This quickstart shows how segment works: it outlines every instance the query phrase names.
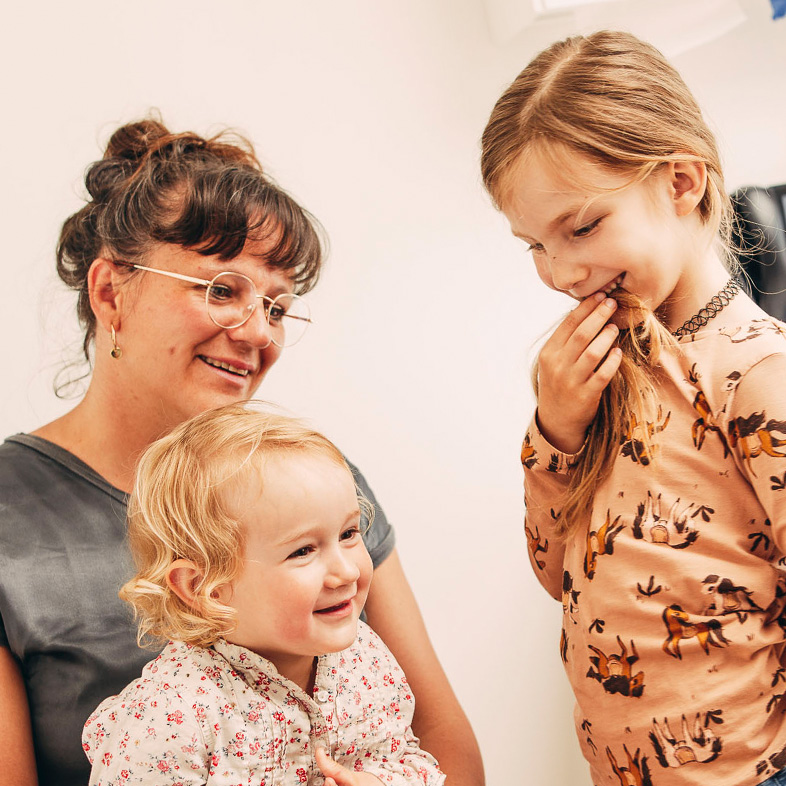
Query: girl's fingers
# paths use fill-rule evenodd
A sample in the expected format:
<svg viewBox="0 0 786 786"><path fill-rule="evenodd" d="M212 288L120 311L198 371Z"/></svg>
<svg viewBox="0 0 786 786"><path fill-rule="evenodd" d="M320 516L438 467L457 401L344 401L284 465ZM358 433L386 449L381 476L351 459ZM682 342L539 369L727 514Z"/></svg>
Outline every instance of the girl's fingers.
<svg viewBox="0 0 786 786"><path fill-rule="evenodd" d="M597 367L593 375L592 381L597 388L599 392L605 389L616 373L619 368L622 358L622 352L617 346L609 351L606 357Z"/></svg>
<svg viewBox="0 0 786 786"><path fill-rule="evenodd" d="M553 336L559 336L563 341L567 340L584 320L602 303L605 298L602 293L598 293L589 297L582 301L572 310L567 314L558 327L554 331Z"/></svg>
<svg viewBox="0 0 786 786"><path fill-rule="evenodd" d="M619 328L613 323L607 323L580 356L575 365L576 372L579 378L589 379L607 356L619 334Z"/></svg>
<svg viewBox="0 0 786 786"><path fill-rule="evenodd" d="M568 352L566 359L570 362L575 362L588 346L609 322L617 307L616 301L612 298L608 298L601 293L600 299L594 296L585 300L565 318L552 335L547 344L553 344L560 353Z"/></svg>

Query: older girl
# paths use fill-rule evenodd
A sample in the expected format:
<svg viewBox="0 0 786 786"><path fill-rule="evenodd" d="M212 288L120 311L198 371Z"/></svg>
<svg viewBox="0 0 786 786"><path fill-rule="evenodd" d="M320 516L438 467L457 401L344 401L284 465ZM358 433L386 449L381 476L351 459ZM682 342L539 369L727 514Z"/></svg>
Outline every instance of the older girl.
<svg viewBox="0 0 786 786"><path fill-rule="evenodd" d="M579 301L544 344L537 363L537 411L522 450L527 508L526 530L532 565L543 586L563 605L562 657L576 696L575 724L595 784L649 784L737 786L786 783L786 725L783 664L786 534L786 327L763 313L742 291L729 272L729 208L716 143L689 89L656 49L628 34L606 31L553 44L526 67L496 104L483 137L483 174L486 186L517 236L525 243L545 284Z"/></svg>

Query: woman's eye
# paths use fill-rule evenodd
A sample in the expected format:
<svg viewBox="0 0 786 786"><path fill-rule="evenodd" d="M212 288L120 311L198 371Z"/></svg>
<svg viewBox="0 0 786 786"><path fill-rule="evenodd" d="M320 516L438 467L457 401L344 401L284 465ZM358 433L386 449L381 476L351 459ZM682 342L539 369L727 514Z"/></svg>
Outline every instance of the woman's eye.
<svg viewBox="0 0 786 786"><path fill-rule="evenodd" d="M340 540L345 541L351 541L356 537L360 535L360 531L358 527L351 527L340 534Z"/></svg>
<svg viewBox="0 0 786 786"><path fill-rule="evenodd" d="M223 284L214 284L209 287L208 294L210 299L215 302L225 302L233 299L235 295L231 287Z"/></svg>
<svg viewBox="0 0 786 786"><path fill-rule="evenodd" d="M578 228L574 230L574 236L579 237L583 237L587 235L594 229L597 227L602 219L599 218L593 221L588 224Z"/></svg>
<svg viewBox="0 0 786 786"><path fill-rule="evenodd" d="M268 320L275 322L280 322L286 315L286 311L284 307L277 304L273 304L268 310Z"/></svg>
<svg viewBox="0 0 786 786"><path fill-rule="evenodd" d="M287 559L295 559L305 557L312 553L314 549L314 546L305 546L296 550L289 555Z"/></svg>

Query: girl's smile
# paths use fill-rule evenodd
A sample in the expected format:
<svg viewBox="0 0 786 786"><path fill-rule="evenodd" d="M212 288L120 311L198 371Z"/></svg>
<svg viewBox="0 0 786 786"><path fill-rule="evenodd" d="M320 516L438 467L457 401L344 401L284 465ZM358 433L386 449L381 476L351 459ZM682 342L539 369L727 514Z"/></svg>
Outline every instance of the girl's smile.
<svg viewBox="0 0 786 786"><path fill-rule="evenodd" d="M253 483L250 488L238 488L229 505L245 529L244 568L238 577L220 590L221 599L237 612L237 627L226 639L256 652L271 660L283 675L303 685L310 675L314 656L343 649L355 642L357 622L365 603L371 579L372 563L359 532L360 513L354 481L348 469L323 456L307 454L266 459L264 483Z"/></svg>
<svg viewBox="0 0 786 786"><path fill-rule="evenodd" d="M701 284L709 265L719 265L713 252L697 247L696 214L690 211L683 215L678 179L666 165L641 182L633 183L571 150L558 152L563 165L558 171L551 156L544 156L536 149L521 157L508 174L502 209L510 223L513 234L527 242L539 276L546 285L580 301L600 291L610 296L620 288L638 297L648 309L656 312L667 325L680 324L706 302L717 289L714 278L708 295Z"/></svg>

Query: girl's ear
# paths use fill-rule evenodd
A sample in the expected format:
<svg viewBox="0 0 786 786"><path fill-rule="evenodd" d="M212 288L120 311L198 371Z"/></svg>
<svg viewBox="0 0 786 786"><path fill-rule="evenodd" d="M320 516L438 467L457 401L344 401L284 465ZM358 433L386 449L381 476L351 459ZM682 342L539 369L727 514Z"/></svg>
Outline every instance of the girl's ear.
<svg viewBox="0 0 786 786"><path fill-rule="evenodd" d="M201 600L198 596L196 588L205 574L190 560L180 558L174 561L167 570L166 575L167 584L174 594L189 607L198 610L201 606ZM222 585L211 592L211 597L225 603L231 593L229 585Z"/></svg>
<svg viewBox="0 0 786 786"><path fill-rule="evenodd" d="M707 186L707 176L706 165L702 162L680 161L673 161L668 163L668 176L671 198L678 216L686 216L691 214L699 205L705 194Z"/></svg>
<svg viewBox="0 0 786 786"><path fill-rule="evenodd" d="M127 296L124 285L126 276L120 273L117 265L107 258L99 257L93 261L87 276L90 303L98 324L108 332L112 324L119 331L122 321L122 309L123 303Z"/></svg>

